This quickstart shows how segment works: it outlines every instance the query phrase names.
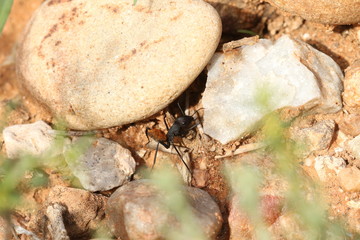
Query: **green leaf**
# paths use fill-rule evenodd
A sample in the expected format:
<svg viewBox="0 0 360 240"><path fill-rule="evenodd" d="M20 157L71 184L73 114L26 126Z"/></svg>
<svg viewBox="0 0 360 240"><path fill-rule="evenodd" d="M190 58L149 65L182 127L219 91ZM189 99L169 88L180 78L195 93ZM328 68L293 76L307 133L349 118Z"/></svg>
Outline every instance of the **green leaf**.
<svg viewBox="0 0 360 240"><path fill-rule="evenodd" d="M242 29L240 29L236 32L246 34L253 36L260 35L258 34L257 33L250 30Z"/></svg>
<svg viewBox="0 0 360 240"><path fill-rule="evenodd" d="M0 33L1 33L9 15L13 2L13 0L0 0Z"/></svg>

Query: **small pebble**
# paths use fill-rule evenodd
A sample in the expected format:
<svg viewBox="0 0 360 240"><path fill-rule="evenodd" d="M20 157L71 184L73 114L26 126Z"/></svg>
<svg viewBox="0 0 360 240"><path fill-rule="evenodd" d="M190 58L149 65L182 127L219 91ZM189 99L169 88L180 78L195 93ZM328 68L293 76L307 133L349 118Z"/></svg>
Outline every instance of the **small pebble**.
<svg viewBox="0 0 360 240"><path fill-rule="evenodd" d="M192 176L193 178L193 183L194 187L201 188L205 187L207 183L208 177L209 179L209 175L207 171L207 170L198 169L194 169L193 172Z"/></svg>
<svg viewBox="0 0 360 240"><path fill-rule="evenodd" d="M359 135L354 138L346 142L345 147L346 150L358 160L360 160L360 135Z"/></svg>
<svg viewBox="0 0 360 240"><path fill-rule="evenodd" d="M360 114L345 114L339 123L339 129L346 134L354 137L355 136L360 135ZM360 75L359 76L360 78Z"/></svg>
<svg viewBox="0 0 360 240"><path fill-rule="evenodd" d="M0 217L0 240L6 240L11 239L12 236L11 231L11 225L2 217Z"/></svg>
<svg viewBox="0 0 360 240"><path fill-rule="evenodd" d="M344 159L340 157L326 156L317 156L314 161L314 167L321 181L326 181L328 180L328 176L329 170L333 170L338 175L340 171L346 167L346 163Z"/></svg>
<svg viewBox="0 0 360 240"><path fill-rule="evenodd" d="M360 233L360 209L357 209L351 208L348 213L347 222L347 223L351 230L357 233Z"/></svg>
<svg viewBox="0 0 360 240"><path fill-rule="evenodd" d="M333 138L335 129L335 122L332 120L325 120L319 122L312 126L308 128L302 128L294 127L291 132L291 138L295 141L299 148L299 150L304 157L308 156L312 152L320 150L328 149Z"/></svg>
<svg viewBox="0 0 360 240"><path fill-rule="evenodd" d="M345 107L349 112L354 113L360 113L360 64L360 60L357 60L346 69L345 71L344 86L343 99Z"/></svg>
<svg viewBox="0 0 360 240"><path fill-rule="evenodd" d="M269 228L273 235L278 236L286 236L286 239L307 239L303 237L307 235L305 234L308 234L299 222L299 217L296 215L292 213L286 213L282 215L281 215L273 225Z"/></svg>
<svg viewBox="0 0 360 240"><path fill-rule="evenodd" d="M352 168L347 168L343 169L339 172L338 177L340 184L345 191L353 192L358 191L360 191L360 170L356 167L350 167Z"/></svg>

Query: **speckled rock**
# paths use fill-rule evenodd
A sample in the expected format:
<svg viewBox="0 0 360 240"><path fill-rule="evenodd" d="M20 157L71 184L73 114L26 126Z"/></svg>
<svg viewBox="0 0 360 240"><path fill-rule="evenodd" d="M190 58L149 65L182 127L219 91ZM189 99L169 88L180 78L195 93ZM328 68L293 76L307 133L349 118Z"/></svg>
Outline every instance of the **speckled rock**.
<svg viewBox="0 0 360 240"><path fill-rule="evenodd" d="M328 156L317 156L314 160L314 167L320 180L324 182L329 180L330 170L334 171L337 175L340 171L346 167L346 163L344 159L340 157Z"/></svg>
<svg viewBox="0 0 360 240"><path fill-rule="evenodd" d="M355 24L360 22L360 0L319 0L315 1L311 0L266 0L275 6L280 8L290 13L301 16L305 19L326 24Z"/></svg>
<svg viewBox="0 0 360 240"><path fill-rule="evenodd" d="M65 120L70 128L84 130L102 128L126 124L146 118L164 108L184 91L203 69L215 51L221 35L221 21L216 11L208 4L202 1L179 0L175 1L149 0L142 0L133 5L134 0L76 0L70 1L46 0L36 12L26 27L17 52L17 71L20 82L26 90L55 115Z"/></svg>
<svg viewBox="0 0 360 240"><path fill-rule="evenodd" d="M67 145L65 149L65 159L69 166L72 172L79 180L85 189L93 192L98 191L105 191L120 186L128 181L135 170L136 165L135 161L131 155L131 152L116 142L103 138L99 138L94 141L89 148L75 160L71 158L73 154L66 154L68 149L79 141L77 138L71 145Z"/></svg>
<svg viewBox="0 0 360 240"><path fill-rule="evenodd" d="M345 107L349 112L358 113L360 113L360 60L357 60L345 70L344 86L343 99Z"/></svg>
<svg viewBox="0 0 360 240"><path fill-rule="evenodd" d="M312 126L307 128L301 128L297 127L291 128L291 137L295 142L298 147L298 151L300 156L306 157L311 153L315 151L327 149L330 145L334 135L335 129L335 122L332 120L324 120L319 122L318 122Z"/></svg>
<svg viewBox="0 0 360 240"><path fill-rule="evenodd" d="M176 217L167 210L165 203L159 200L167 196L161 195L153 183L149 180L137 180L129 183L123 186L114 192L107 202L106 213L110 228L114 235L124 240L136 239L139 240L145 240L165 239L160 227L170 228L175 229L180 224ZM191 206L192 211L208 239L214 239L220 230L222 223L222 217L218 206L208 193L200 189L189 187L185 187L184 192Z"/></svg>

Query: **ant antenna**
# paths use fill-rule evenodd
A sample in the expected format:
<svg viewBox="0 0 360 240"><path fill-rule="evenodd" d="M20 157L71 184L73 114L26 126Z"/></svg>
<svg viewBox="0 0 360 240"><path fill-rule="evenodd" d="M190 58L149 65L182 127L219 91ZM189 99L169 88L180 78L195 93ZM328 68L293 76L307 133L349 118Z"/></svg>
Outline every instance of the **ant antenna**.
<svg viewBox="0 0 360 240"><path fill-rule="evenodd" d="M160 142L158 142L156 148L154 159L153 164L151 169L152 171L155 165L156 161L156 159L157 155Z"/></svg>
<svg viewBox="0 0 360 240"><path fill-rule="evenodd" d="M201 108L197 110L190 116L192 117L193 116L201 110L204 110L206 108Z"/></svg>
<svg viewBox="0 0 360 240"><path fill-rule="evenodd" d="M177 104L182 114L182 116L185 116L185 114L180 105L178 101Z"/></svg>

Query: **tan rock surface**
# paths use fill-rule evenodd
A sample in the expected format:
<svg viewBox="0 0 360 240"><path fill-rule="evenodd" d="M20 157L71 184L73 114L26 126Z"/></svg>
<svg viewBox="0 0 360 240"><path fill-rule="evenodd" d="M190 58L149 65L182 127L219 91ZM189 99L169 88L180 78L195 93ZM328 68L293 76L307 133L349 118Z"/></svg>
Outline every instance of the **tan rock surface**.
<svg viewBox="0 0 360 240"><path fill-rule="evenodd" d="M311 21L318 22L326 24L355 24L360 22L360 0L320 0L316 1L310 0L266 0L273 5L292 14L298 15L306 19Z"/></svg>
<svg viewBox="0 0 360 240"><path fill-rule="evenodd" d="M17 53L17 70L21 84L40 102L51 110L53 114L65 120L70 128L86 130L126 124L143 119L152 115L164 108L184 91L203 69L217 47L221 33L221 21L215 10L207 3L200 1L179 0L170 2L157 0L141 0L134 6L132 1L105 0L101 1L89 0L64 1L46 0L35 13L26 28Z"/></svg>

